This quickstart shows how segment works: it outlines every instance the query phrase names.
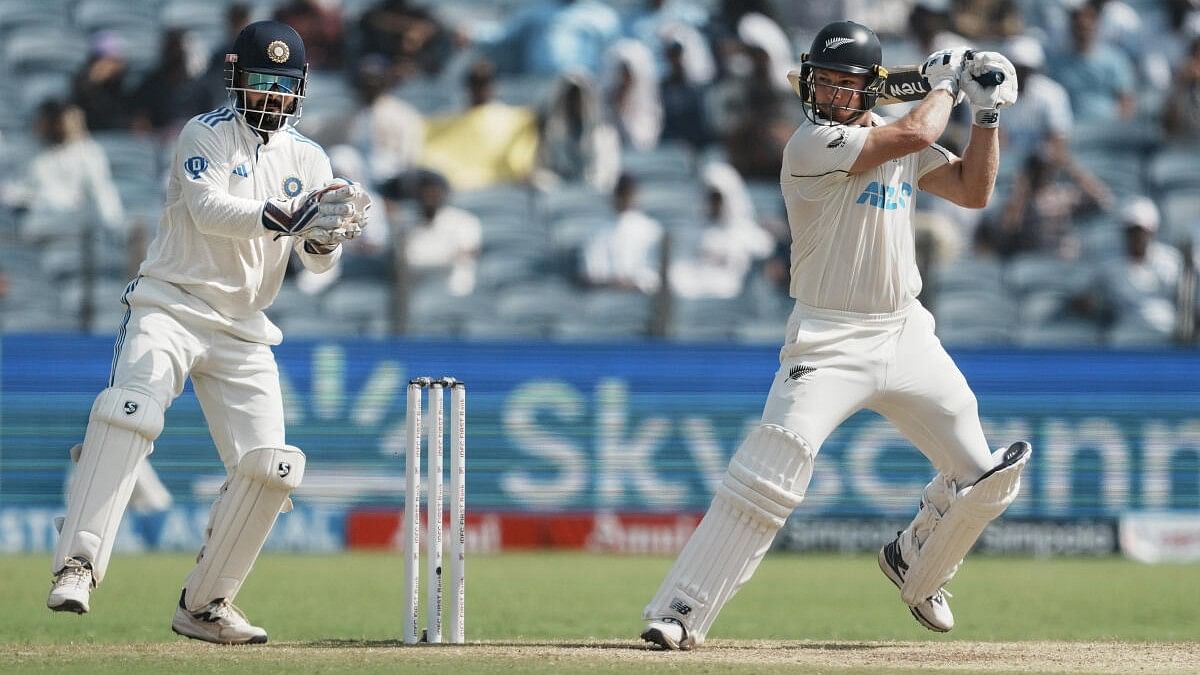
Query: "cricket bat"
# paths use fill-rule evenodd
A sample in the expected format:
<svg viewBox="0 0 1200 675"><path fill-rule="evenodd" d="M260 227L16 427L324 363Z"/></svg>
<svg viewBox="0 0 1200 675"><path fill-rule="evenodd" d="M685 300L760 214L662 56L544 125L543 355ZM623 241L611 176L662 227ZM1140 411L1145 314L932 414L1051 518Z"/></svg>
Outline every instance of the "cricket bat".
<svg viewBox="0 0 1200 675"><path fill-rule="evenodd" d="M887 69L887 74L882 92L877 100L877 105L887 105L921 100L930 92L930 85L926 78L920 74L920 65L903 65ZM985 87L997 86L1005 81L1004 73L997 71L989 71L973 79Z"/></svg>

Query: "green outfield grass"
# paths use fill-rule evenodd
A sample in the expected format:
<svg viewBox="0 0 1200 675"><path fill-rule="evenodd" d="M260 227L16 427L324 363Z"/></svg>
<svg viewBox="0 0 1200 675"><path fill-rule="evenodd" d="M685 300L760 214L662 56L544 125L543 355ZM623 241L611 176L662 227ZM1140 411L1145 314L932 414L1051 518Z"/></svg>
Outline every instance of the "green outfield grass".
<svg viewBox="0 0 1200 675"><path fill-rule="evenodd" d="M222 662L221 672L387 672L406 667L443 672L613 672L625 670L621 654L636 655L635 672L686 665L669 654L649 662L639 646L640 612L671 562L666 558L538 553L471 557L468 561L468 640L489 642L495 649L400 648L400 635L401 557L395 554L263 555L237 602L272 638L267 647L219 648L187 641L170 633L169 624L191 557L179 555L117 556L92 600L92 613L83 617L51 613L44 607L50 556L0 556L0 668L9 672L211 672L214 659ZM712 651L766 639L765 648L806 640L810 650L847 648L890 641L916 643L1067 641L1200 644L1200 565L1147 566L1118 559L1071 559L971 558L950 587L958 625L948 636L927 632L912 620L893 586L879 573L873 556L782 555L770 555L752 580L725 610L710 635ZM597 653L596 667L555 657L556 650L574 654L581 646ZM752 670L775 672L774 661ZM535 648L522 658L522 644Z"/></svg>

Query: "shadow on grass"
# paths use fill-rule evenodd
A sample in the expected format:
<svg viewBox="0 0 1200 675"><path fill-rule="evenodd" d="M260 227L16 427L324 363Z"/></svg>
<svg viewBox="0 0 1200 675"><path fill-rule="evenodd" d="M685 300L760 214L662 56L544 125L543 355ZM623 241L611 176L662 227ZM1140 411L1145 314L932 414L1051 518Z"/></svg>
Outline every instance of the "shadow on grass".
<svg viewBox="0 0 1200 675"><path fill-rule="evenodd" d="M652 645L630 641L605 641L583 642L557 641L497 641L469 642L465 644L436 644L420 643L409 645L400 640L376 640L324 639L298 643L274 644L279 647L301 647L319 649L370 649L393 648L454 649L523 648L543 648L571 650L587 649L598 650L663 651ZM723 640L701 648L727 650L762 650L767 649L788 650L839 651L866 651L884 648L889 645L865 642L766 642L753 640L735 641Z"/></svg>

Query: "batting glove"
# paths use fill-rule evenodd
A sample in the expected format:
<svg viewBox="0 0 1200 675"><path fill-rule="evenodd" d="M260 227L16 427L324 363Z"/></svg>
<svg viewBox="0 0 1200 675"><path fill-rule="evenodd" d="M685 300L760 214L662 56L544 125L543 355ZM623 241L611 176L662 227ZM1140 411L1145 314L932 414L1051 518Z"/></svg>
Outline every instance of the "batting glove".
<svg viewBox="0 0 1200 675"><path fill-rule="evenodd" d="M1007 58L996 52L973 52L967 56L964 62L964 76L962 80L962 89L971 105L975 125L986 128L994 128L999 126L999 110L1014 104L1018 97L1018 83L1015 69ZM985 85L978 80L986 75L990 75L992 79L1000 79L999 84Z"/></svg>
<svg viewBox="0 0 1200 675"><path fill-rule="evenodd" d="M954 98L957 105L962 99L960 81L964 59L969 50L965 46L953 49L941 50L931 53L921 66L921 73L930 84L931 92L940 89L948 91Z"/></svg>

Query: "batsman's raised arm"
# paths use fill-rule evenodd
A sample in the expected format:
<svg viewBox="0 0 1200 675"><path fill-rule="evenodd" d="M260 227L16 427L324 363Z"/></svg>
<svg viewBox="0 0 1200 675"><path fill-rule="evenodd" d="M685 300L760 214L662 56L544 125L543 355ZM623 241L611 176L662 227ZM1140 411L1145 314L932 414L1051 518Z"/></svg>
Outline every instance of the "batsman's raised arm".
<svg viewBox="0 0 1200 675"><path fill-rule="evenodd" d="M970 137L962 158L954 160L924 175L918 184L921 189L968 208L982 208L986 206L993 191L999 163L998 132L1000 109L1016 102L1018 85L1015 70L1007 58L997 52L978 52L969 55L964 61L961 80L962 90L971 106L973 122ZM1003 82L994 86L985 86L975 79L980 74L993 71L1004 73Z"/></svg>

